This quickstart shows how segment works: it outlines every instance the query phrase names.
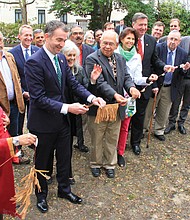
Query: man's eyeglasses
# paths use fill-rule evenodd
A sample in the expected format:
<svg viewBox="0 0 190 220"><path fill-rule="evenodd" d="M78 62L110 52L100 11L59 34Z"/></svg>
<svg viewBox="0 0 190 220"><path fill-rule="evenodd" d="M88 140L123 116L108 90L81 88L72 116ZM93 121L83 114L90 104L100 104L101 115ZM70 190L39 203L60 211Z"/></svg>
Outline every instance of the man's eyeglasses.
<svg viewBox="0 0 190 220"><path fill-rule="evenodd" d="M103 36L102 35L102 33L100 34L95 35L95 37Z"/></svg>
<svg viewBox="0 0 190 220"><path fill-rule="evenodd" d="M72 32L72 35L76 36L79 35L81 36L85 33L82 32Z"/></svg>

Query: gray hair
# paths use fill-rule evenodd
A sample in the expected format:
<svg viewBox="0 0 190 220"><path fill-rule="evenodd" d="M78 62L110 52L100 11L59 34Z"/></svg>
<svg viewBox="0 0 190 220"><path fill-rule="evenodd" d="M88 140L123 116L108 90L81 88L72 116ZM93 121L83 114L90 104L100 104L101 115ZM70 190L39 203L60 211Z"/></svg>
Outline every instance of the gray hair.
<svg viewBox="0 0 190 220"><path fill-rule="evenodd" d="M69 32L69 30L66 25L62 22L57 20L53 20L47 23L45 28L44 33L49 33L47 34L52 35L54 31L60 28L65 32Z"/></svg>
<svg viewBox="0 0 190 220"><path fill-rule="evenodd" d="M77 27L80 28L81 28L82 32L84 32L83 27L77 24L73 24L75 25L72 25L70 29L69 36L68 35L69 39L72 34L73 29Z"/></svg>
<svg viewBox="0 0 190 220"><path fill-rule="evenodd" d="M168 36L173 33L178 33L181 39L181 33L177 30L173 30L169 32L171 33L168 34Z"/></svg>
<svg viewBox="0 0 190 220"><path fill-rule="evenodd" d="M65 44L61 52L65 55L69 54L72 50L75 50L76 52L76 57L78 58L80 54L80 50L79 49L74 42L68 39L68 40L65 41ZM80 67L79 62L79 61L77 58L75 61L74 67L72 69L73 74L75 75L78 71L79 65Z"/></svg>
<svg viewBox="0 0 190 220"><path fill-rule="evenodd" d="M22 32L24 28L31 29L33 32L33 30L32 26L26 24L22 25L19 29L19 34L22 35Z"/></svg>
<svg viewBox="0 0 190 220"><path fill-rule="evenodd" d="M45 32L41 29L36 29L33 31L33 35L40 33L44 33Z"/></svg>
<svg viewBox="0 0 190 220"><path fill-rule="evenodd" d="M132 18L132 23L137 21L139 19L147 19L148 20L147 14L146 16L144 13L138 12L134 14Z"/></svg>
<svg viewBox="0 0 190 220"><path fill-rule="evenodd" d="M101 37L101 41L102 41L105 35L109 34L111 37L111 35L115 35L116 44L117 43L119 43L119 38L118 34L114 31L110 30L105 30L107 31L104 31Z"/></svg>

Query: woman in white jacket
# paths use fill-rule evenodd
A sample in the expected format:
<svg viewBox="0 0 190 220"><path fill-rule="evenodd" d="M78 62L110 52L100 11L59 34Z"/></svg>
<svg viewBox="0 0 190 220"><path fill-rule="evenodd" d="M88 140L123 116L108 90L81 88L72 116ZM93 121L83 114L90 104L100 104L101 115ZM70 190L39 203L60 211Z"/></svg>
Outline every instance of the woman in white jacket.
<svg viewBox="0 0 190 220"><path fill-rule="evenodd" d="M127 70L135 84L138 85L143 85L145 86L152 81L154 81L158 79L157 75L153 74L148 78L149 77L143 77L142 74L142 63L140 54L138 53L137 46L138 39L137 34L134 28L128 27L127 27L120 33L119 38L119 45L116 51L114 51L122 55L126 60L126 62ZM128 135L128 130L131 117L126 116L126 118L122 121L121 126L120 132L117 149L118 149L118 165L122 167L126 166L125 165L125 160L123 156L125 149L127 139ZM125 96L127 97L128 95L125 91Z"/></svg>

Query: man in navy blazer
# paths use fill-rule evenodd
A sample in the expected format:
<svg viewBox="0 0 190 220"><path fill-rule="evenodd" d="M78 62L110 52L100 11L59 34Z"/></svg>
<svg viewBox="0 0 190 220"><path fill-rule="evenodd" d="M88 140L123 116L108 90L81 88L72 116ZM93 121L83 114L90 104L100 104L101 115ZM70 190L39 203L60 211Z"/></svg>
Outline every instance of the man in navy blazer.
<svg viewBox="0 0 190 220"><path fill-rule="evenodd" d="M20 40L20 44L12 48L9 52L12 53L16 62L17 67L21 82L22 91L24 99L25 107L27 107L27 111L29 110L28 105L29 107L29 101L30 97L27 86L25 78L24 67L24 65L26 61L26 49L29 56L30 56L38 50L39 50L39 48L35 46L31 45L33 38L33 30L31 26L29 25L23 24L19 29L19 33L18 37ZM19 113L18 126L18 133L19 135L23 134L23 128L24 124L25 112L23 113ZM22 157L19 162L20 164L24 163L28 163L30 162L28 158Z"/></svg>
<svg viewBox="0 0 190 220"><path fill-rule="evenodd" d="M38 138L38 145L36 149L36 153L35 168L41 170L48 170L49 160L52 159L52 153L55 148L57 174L58 188L58 197L66 199L73 203L78 204L82 202L81 198L71 192L71 188L69 182L70 166L71 160L70 151L70 139L71 139L69 118L67 113L80 114L84 114L89 109L79 103L67 104L68 102L65 93L70 88L75 94L85 101L101 106L101 107L105 105L105 101L101 98L97 98L88 91L76 81L70 70L64 55L59 53L64 45L68 34L68 30L62 21L51 21L47 23L44 33L45 33L45 45L38 51L29 58L25 65L25 69L26 79L30 95L30 109L28 119L28 127ZM40 174L38 174L38 178L41 188L40 192L37 188L35 192L37 197L37 208L43 213L48 212L48 205L46 200L48 189L46 179Z"/></svg>
<svg viewBox="0 0 190 220"><path fill-rule="evenodd" d="M156 42L155 38L147 34L146 33L148 25L148 17L144 14L140 12L136 13L135 13L132 19L132 27L137 31L138 37L138 41L141 41L142 47L142 75L146 77L149 77L152 73L152 68L161 70L162 72L167 71L171 68L173 72L174 71L173 67L169 65L165 65L165 63L159 59L159 58L156 52ZM135 116L134 114L131 120L132 124L131 129L131 144L133 151L136 155L139 155L141 151L140 145L141 141L141 137L143 136L143 124L145 115L145 111L150 97L152 93L152 86L148 86L145 91L146 92L143 92L140 99L137 99L136 104L136 108L137 110ZM136 87L141 91L144 87L138 86ZM138 46L138 50L140 51L139 44Z"/></svg>
<svg viewBox="0 0 190 220"><path fill-rule="evenodd" d="M183 80L184 76L186 76L186 71L189 67L188 59L188 55L186 51L182 48L179 45L181 41L181 36L179 31L178 30L174 30L169 33L169 34L167 38L167 41L157 45L157 48L158 56L166 63L169 55L168 53L172 52L172 65L178 67L182 64L186 64L181 68L177 68L172 75L172 77L170 81L169 82L165 79L167 79L167 73L163 76L159 78L158 82L158 86L160 89L157 99L157 105L155 121L154 129L154 133L155 137L159 139L161 141L165 141L165 138L164 133L168 134L166 130L166 132L164 131L166 123L167 122L171 106L176 100L178 92L181 87ZM177 106L178 110L179 106Z"/></svg>
<svg viewBox="0 0 190 220"><path fill-rule="evenodd" d="M30 57L33 53L34 53L39 50L39 47L38 47L31 45L33 38L33 31L31 26L29 25L22 25L19 30L19 34L18 36L21 42L20 44L12 48L10 51L13 55L15 59L17 67L21 81L21 86L23 91L23 95L25 100L25 103L28 103L30 95L29 97L29 95L27 86L25 78L24 67L24 65L26 61L25 55L26 53L26 49L28 49L28 53ZM24 120L24 114L20 117L22 117L22 122L20 122L19 133L20 136L23 132L22 132Z"/></svg>
<svg viewBox="0 0 190 220"><path fill-rule="evenodd" d="M127 27L124 23L124 22L123 18L122 21L121 19L119 25L116 26L115 31L118 35Z"/></svg>

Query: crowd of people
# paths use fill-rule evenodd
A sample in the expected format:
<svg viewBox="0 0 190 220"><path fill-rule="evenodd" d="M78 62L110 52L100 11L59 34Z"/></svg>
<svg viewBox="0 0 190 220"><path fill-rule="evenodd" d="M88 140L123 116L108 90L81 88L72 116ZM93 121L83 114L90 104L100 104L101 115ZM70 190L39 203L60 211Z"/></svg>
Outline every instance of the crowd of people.
<svg viewBox="0 0 190 220"><path fill-rule="evenodd" d="M12 177L10 162L20 165L30 163L22 148L23 144L35 150L35 169L48 171L48 180L38 172L37 176L42 190L35 189L38 210L43 213L48 211L47 197L48 193L48 185L52 183L53 163L55 156L56 162L56 178L58 183L57 196L66 199L75 204L80 204L84 201L71 191L71 185L75 184L71 161L74 135L77 143L73 146L82 153L90 152L90 167L93 177L99 177L104 169L107 178L115 178L115 168L117 164L122 167L126 166L124 153L128 139L129 127L131 131L130 144L135 155L141 155L141 140L149 128L151 115L154 114L155 121L154 126L154 137L161 141L165 141L165 135L175 129L176 119L179 132L185 135L186 131L184 124L187 117L190 104L189 92L190 88L190 65L189 61L190 51L190 36L181 37L180 30L180 21L175 18L170 20L170 32L167 36L163 37L165 25L160 21L155 22L150 35L146 33L148 29L148 17L140 12L133 15L131 27L126 27L123 18L116 28L112 22L106 22L102 29L84 31L80 25L74 25L69 30L65 24L56 20L48 22L44 30L39 29L33 30L31 26L26 24L20 27L18 37L21 43L14 47L8 52L4 51L3 34L0 32L0 110L5 111L1 114L0 123L2 131L0 146L0 173L5 172L1 165L10 157L8 168ZM5 203L0 202L0 219L4 213L16 215L15 206L10 204L10 199L15 193L13 188ZM92 146L86 146L85 141L86 127L89 132ZM25 117L27 121L27 127L30 133L23 135L24 121ZM0 174L0 184L6 184L6 180ZM106 115L102 120L98 121L102 113ZM6 149L6 158L2 157ZM13 187L13 178L11 177L12 182L10 187ZM156 108L151 110L154 103ZM37 141L37 147L33 146ZM179 110L179 119L177 120Z"/></svg>

